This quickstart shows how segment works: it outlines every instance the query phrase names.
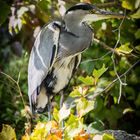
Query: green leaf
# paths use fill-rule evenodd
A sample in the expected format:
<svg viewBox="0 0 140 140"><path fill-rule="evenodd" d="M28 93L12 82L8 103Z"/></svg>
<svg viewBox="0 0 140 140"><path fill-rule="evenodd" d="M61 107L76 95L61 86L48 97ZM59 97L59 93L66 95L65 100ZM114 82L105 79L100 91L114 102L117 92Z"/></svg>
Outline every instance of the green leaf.
<svg viewBox="0 0 140 140"><path fill-rule="evenodd" d="M111 126L116 126L117 123L116 119L117 120L123 116L122 114L122 110L120 107L118 112L118 108L116 106L112 105L110 109L104 109L104 116L108 116L109 113L110 115L111 116L106 118L110 125Z"/></svg>
<svg viewBox="0 0 140 140"><path fill-rule="evenodd" d="M103 64L102 68L97 70L95 68L93 71L93 75L95 78L95 83L97 83L97 80L102 76L105 71L107 71L108 68L105 67L105 64Z"/></svg>
<svg viewBox="0 0 140 140"><path fill-rule="evenodd" d="M122 45L118 48L116 48L116 51L120 54L129 54L134 50L130 48L129 49L130 43L125 43L127 44Z"/></svg>
<svg viewBox="0 0 140 140"><path fill-rule="evenodd" d="M87 128L87 132L91 134L95 133L99 133L99 132L104 130L104 125L102 121L100 120L96 120L98 121L95 121L88 126Z"/></svg>
<svg viewBox="0 0 140 140"><path fill-rule="evenodd" d="M140 93L139 93L135 101L135 105L138 107L140 107Z"/></svg>
<svg viewBox="0 0 140 140"><path fill-rule="evenodd" d="M122 7L129 10L133 10L134 9L134 5L135 3L134 2L136 1L128 0L123 0L122 3Z"/></svg>
<svg viewBox="0 0 140 140"><path fill-rule="evenodd" d="M140 51L140 45L138 45L134 48L139 51Z"/></svg>
<svg viewBox="0 0 140 140"><path fill-rule="evenodd" d="M130 16L133 18L139 19L140 17L140 8L136 11L137 12Z"/></svg>
<svg viewBox="0 0 140 140"><path fill-rule="evenodd" d="M77 120L77 116L76 116L72 114L70 114L70 116L67 121L66 123L66 127L67 126L73 123Z"/></svg>
<svg viewBox="0 0 140 140"><path fill-rule="evenodd" d="M71 115L68 121L70 123L66 123L65 133L67 133L67 135L71 138L72 138L77 135L78 135L78 132L79 134L84 127L82 120L73 115Z"/></svg>
<svg viewBox="0 0 140 140"><path fill-rule="evenodd" d="M71 92L69 96L73 97L77 97L81 96L81 95L78 89L73 89L75 90Z"/></svg>
<svg viewBox="0 0 140 140"><path fill-rule="evenodd" d="M135 32L135 36L137 40L138 39L140 38L140 29L139 29Z"/></svg>
<svg viewBox="0 0 140 140"><path fill-rule="evenodd" d="M77 105L76 106L77 112L79 117L81 117L88 113L90 111L94 109L94 101L89 101L84 98L81 98L77 100Z"/></svg>
<svg viewBox="0 0 140 140"><path fill-rule="evenodd" d="M6 2L2 1L0 1L0 25L5 22L6 18L7 20L8 15L10 12L10 6L8 6Z"/></svg>
<svg viewBox="0 0 140 140"><path fill-rule="evenodd" d="M115 138L110 134L106 134L106 133L102 135L102 137L103 135L102 140L115 140Z"/></svg>
<svg viewBox="0 0 140 140"><path fill-rule="evenodd" d="M94 78L91 76L86 76L85 78L81 76L77 78L82 82L87 85L93 85L94 83Z"/></svg>
<svg viewBox="0 0 140 140"><path fill-rule="evenodd" d="M59 119L59 113L57 109L55 107L53 110L53 116L54 118L58 123Z"/></svg>
<svg viewBox="0 0 140 140"><path fill-rule="evenodd" d="M42 0L38 2L37 5L38 7L39 5L40 10L46 12L48 11L50 2L47 0Z"/></svg>

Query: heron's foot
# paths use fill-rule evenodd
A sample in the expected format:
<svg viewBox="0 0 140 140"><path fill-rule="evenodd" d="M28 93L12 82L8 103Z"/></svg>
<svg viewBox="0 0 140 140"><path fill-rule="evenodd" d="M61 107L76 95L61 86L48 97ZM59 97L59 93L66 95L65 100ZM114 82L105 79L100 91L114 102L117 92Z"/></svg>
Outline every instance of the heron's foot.
<svg viewBox="0 0 140 140"><path fill-rule="evenodd" d="M64 101L64 94L62 90L60 93L61 96L60 101L60 110L62 108ZM62 130L62 140L64 140L64 130L65 124L63 119L62 122L62 126L61 124Z"/></svg>

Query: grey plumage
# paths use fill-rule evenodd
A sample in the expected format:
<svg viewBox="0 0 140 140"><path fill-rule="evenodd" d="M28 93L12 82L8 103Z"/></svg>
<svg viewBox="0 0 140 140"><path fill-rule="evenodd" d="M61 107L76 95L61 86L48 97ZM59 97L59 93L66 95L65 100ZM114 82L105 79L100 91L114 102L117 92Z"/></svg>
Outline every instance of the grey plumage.
<svg viewBox="0 0 140 140"><path fill-rule="evenodd" d="M41 85L46 76L50 70L54 62L54 58L56 57L58 46L59 33L60 31L57 27L56 30L52 30L54 22L52 23L51 23L47 26L46 26L41 30L36 39L32 50L30 56L28 68L28 93L29 95L30 105L32 109L32 111L34 111L33 106L35 107L37 100L37 95L39 94L39 90L41 90L43 86L44 85ZM46 101L44 98L45 102L48 102L46 98ZM43 91L41 92L45 94L44 92ZM45 60L44 58L45 56ZM45 98L45 95L44 96Z"/></svg>
<svg viewBox="0 0 140 140"><path fill-rule="evenodd" d="M101 16L103 12L102 12L97 8L93 5L85 3L81 3L68 9L61 22L55 21L49 24L43 28L38 35L32 49L29 61L28 72L28 92L30 103L31 108L33 113L38 112L43 112L46 108L50 99L57 93L64 89L68 84L73 74L73 73L80 63L81 59L81 53L90 46L91 42L92 42L93 32L89 25L85 22L90 21L96 21L97 16L99 16L99 20L102 19L110 18L110 14L107 13L108 16ZM101 14L98 13L101 12Z"/></svg>
<svg viewBox="0 0 140 140"><path fill-rule="evenodd" d="M29 62L28 71L29 98L31 107L33 112L43 112L46 107L48 103L49 97L47 96L50 96L59 92L64 88L65 88L71 78L74 69L79 65L81 58L81 56L77 50L77 54L73 57L74 52L73 49L75 48L69 49L68 50L66 46L67 42L65 39L65 37L71 38L74 44L76 39L74 40L75 36L71 33L67 32L63 29L62 30L58 27L54 30L50 29L55 27L52 27L57 25L53 25L55 24L59 25L61 24L57 22L53 22L48 25L48 26L44 27L38 35L31 53ZM59 45L58 42L58 38L59 40ZM60 34L61 31L61 36Z"/></svg>

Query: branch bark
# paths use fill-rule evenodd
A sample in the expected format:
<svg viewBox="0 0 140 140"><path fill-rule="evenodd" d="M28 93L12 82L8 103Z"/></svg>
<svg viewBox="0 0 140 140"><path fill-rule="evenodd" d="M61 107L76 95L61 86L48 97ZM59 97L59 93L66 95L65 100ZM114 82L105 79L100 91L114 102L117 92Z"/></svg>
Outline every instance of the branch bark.
<svg viewBox="0 0 140 140"><path fill-rule="evenodd" d="M94 38L93 41L97 43L103 47L105 49L115 53L115 54L119 55L119 54L115 49L110 47L102 41L97 39L98 38Z"/></svg>

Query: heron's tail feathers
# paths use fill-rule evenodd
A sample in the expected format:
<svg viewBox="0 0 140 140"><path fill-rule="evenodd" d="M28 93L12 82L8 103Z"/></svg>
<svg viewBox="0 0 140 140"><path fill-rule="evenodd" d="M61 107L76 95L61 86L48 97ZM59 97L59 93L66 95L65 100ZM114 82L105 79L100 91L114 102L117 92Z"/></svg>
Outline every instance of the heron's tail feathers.
<svg viewBox="0 0 140 140"><path fill-rule="evenodd" d="M46 90L43 86L39 92L37 92L37 90L34 92L33 93L31 96L31 106L32 112L33 114L38 113L42 113L46 111L48 102L49 99L47 95Z"/></svg>

